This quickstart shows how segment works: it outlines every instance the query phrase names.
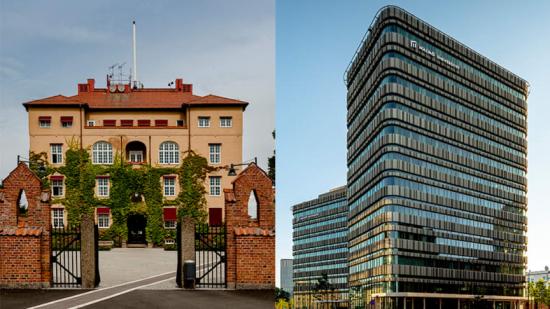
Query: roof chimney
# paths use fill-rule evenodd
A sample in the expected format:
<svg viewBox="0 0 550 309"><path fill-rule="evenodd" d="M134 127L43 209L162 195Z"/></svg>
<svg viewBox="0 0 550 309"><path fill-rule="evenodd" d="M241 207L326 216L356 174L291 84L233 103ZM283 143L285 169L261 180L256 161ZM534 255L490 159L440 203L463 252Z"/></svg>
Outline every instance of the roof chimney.
<svg viewBox="0 0 550 309"><path fill-rule="evenodd" d="M95 79L87 79L88 88L88 92L93 92L95 88Z"/></svg>
<svg viewBox="0 0 550 309"><path fill-rule="evenodd" d="M180 78L179 78L175 80L175 88L177 92L179 92L183 91L183 80Z"/></svg>

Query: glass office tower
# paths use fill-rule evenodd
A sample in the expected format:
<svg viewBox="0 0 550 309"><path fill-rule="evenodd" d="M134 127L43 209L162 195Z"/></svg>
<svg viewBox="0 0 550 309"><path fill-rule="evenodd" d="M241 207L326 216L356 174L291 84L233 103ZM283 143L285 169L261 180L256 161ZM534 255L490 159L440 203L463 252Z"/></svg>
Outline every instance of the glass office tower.
<svg viewBox="0 0 550 309"><path fill-rule="evenodd" d="M522 79L402 9L391 5L379 11L346 72L348 123L349 283L351 304L355 307L396 308L455 308L493 306L500 308L516 308L523 300L526 259L526 237L527 105L528 83Z"/></svg>
<svg viewBox="0 0 550 309"><path fill-rule="evenodd" d="M293 264L294 298L295 308L347 308L348 304L347 297L347 279L348 275L347 258L347 219L348 211L346 199L346 187L341 187L322 194L316 199L298 204L293 207ZM323 281L323 276L327 277L329 285L322 285L319 280Z"/></svg>

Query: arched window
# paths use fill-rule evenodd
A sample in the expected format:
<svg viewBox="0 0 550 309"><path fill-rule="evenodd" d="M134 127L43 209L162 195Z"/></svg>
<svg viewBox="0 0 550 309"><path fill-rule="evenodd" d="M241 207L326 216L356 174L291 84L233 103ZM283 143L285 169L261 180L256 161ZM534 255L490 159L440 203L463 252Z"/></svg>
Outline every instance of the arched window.
<svg viewBox="0 0 550 309"><path fill-rule="evenodd" d="M171 142L164 142L160 144L159 153L159 158L160 164L179 164L179 147L177 143Z"/></svg>
<svg viewBox="0 0 550 309"><path fill-rule="evenodd" d="M18 196L17 205L17 212L18 216L26 216L28 211L28 202L25 190L21 189Z"/></svg>
<svg viewBox="0 0 550 309"><path fill-rule="evenodd" d="M248 213L249 219L253 220L257 220L258 218L258 202L256 196L256 194L254 190L253 189L250 193L249 199L248 202Z"/></svg>
<svg viewBox="0 0 550 309"><path fill-rule="evenodd" d="M112 145L107 142L102 141L95 143L93 146L92 156L92 160L93 164L112 164L113 162L113 154Z"/></svg>

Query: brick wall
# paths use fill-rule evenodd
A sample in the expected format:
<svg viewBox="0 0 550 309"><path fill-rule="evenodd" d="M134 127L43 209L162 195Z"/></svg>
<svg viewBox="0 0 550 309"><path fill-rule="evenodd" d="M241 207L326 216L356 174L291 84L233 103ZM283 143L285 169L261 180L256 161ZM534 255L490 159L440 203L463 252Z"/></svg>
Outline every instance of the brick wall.
<svg viewBox="0 0 550 309"><path fill-rule="evenodd" d="M274 289L275 285L275 212L273 183L264 171L254 164L250 164L247 168L242 171L233 182L233 189L224 189L227 233L227 282L229 288L246 289ZM248 202L251 194L255 194L258 206L257 219L250 219L248 213Z"/></svg>
<svg viewBox="0 0 550 309"><path fill-rule="evenodd" d="M0 237L0 252L2 252L0 259L0 286L14 288L14 287L25 288L37 286L40 287L44 281L41 270L41 237L26 236L4 235Z"/></svg>
<svg viewBox="0 0 550 309"><path fill-rule="evenodd" d="M50 212L49 193L41 190L41 181L24 163L20 163L3 181L3 187L0 192L0 287L17 288L37 288L48 287L51 281L50 258L51 251L50 236ZM27 216L18 216L18 200L21 190L25 191L28 204Z"/></svg>
<svg viewBox="0 0 550 309"><path fill-rule="evenodd" d="M270 237L246 235L236 236L236 271L237 275L235 279L235 288L240 289L273 289L275 285L275 256L274 252L275 244L275 237Z"/></svg>

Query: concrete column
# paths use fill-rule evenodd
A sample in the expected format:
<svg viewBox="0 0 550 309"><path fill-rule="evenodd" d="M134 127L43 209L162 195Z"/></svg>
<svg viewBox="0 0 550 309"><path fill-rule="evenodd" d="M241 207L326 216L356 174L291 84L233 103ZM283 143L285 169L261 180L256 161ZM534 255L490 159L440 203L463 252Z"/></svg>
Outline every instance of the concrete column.
<svg viewBox="0 0 550 309"><path fill-rule="evenodd" d="M182 287L184 282L185 275L184 270L185 272L185 261L191 260L196 262L195 249L195 222L192 218L188 217L181 218L181 226L180 233L179 237L180 241L181 254L179 262L181 266L180 273L181 282L177 283ZM199 265L196 265L196 272L199 268Z"/></svg>
<svg viewBox="0 0 550 309"><path fill-rule="evenodd" d="M195 261L196 257L195 256L195 222L192 218L186 217L182 218L181 231L181 237L182 259L182 263L187 260L191 260Z"/></svg>
<svg viewBox="0 0 550 309"><path fill-rule="evenodd" d="M85 289L95 288L96 276L95 268L98 261L96 260L95 249L95 225L93 215L88 214L83 216L81 226L81 252L80 263L81 269L82 283L81 287Z"/></svg>

